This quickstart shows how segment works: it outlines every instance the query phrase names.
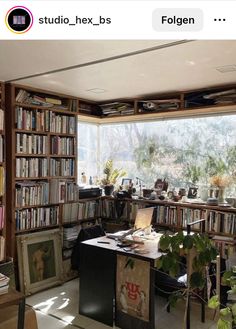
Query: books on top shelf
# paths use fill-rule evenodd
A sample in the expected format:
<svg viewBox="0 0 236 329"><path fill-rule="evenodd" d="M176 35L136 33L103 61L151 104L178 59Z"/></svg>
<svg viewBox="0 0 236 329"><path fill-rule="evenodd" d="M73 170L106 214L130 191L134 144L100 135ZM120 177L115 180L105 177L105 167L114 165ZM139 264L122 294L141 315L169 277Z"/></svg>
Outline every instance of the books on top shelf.
<svg viewBox="0 0 236 329"><path fill-rule="evenodd" d="M178 109L180 106L180 99L172 98L174 99L163 99L149 100L139 101L139 103L141 106L142 107L138 110L145 111L151 111L169 109Z"/></svg>
<svg viewBox="0 0 236 329"><path fill-rule="evenodd" d="M100 106L102 110L103 115L110 116L114 115L118 115L123 114L121 115L133 114L134 112L134 108L130 103L120 102L111 102L113 103L101 104Z"/></svg>
<svg viewBox="0 0 236 329"><path fill-rule="evenodd" d="M210 99L214 100L216 104L223 104L227 103L230 104L234 104L236 101L236 89L234 88L232 89L230 89L222 91L211 93L203 96L204 99Z"/></svg>
<svg viewBox="0 0 236 329"><path fill-rule="evenodd" d="M10 278L5 275L1 273L0 274L0 295L3 294L7 293L9 288L9 284Z"/></svg>
<svg viewBox="0 0 236 329"><path fill-rule="evenodd" d="M62 99L45 95L40 93L35 93L35 94L22 89L20 89L17 94L15 99L17 103L22 103L41 106L51 108L49 107L54 107L58 109L66 110L70 110L68 107L68 100L64 105ZM74 105L73 108L74 110Z"/></svg>

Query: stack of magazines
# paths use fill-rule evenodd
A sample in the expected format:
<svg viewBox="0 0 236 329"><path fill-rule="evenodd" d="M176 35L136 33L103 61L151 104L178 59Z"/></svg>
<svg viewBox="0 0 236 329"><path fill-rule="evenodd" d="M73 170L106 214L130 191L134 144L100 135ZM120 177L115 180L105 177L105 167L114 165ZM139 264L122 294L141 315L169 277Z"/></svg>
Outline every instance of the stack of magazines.
<svg viewBox="0 0 236 329"><path fill-rule="evenodd" d="M4 274L0 273L0 295L7 293L8 293L9 285L9 283L10 279L6 276Z"/></svg>

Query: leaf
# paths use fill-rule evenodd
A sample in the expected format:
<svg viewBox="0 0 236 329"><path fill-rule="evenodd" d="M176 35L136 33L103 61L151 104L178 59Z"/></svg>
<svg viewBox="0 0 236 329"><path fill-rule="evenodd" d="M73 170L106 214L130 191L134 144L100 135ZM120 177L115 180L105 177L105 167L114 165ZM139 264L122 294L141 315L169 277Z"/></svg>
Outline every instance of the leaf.
<svg viewBox="0 0 236 329"><path fill-rule="evenodd" d="M198 272L194 272L191 274L190 281L190 286L193 288L203 288L205 284L205 281L203 276L202 273Z"/></svg>
<svg viewBox="0 0 236 329"><path fill-rule="evenodd" d="M227 307L220 310L220 315L223 316L227 316L231 314L231 311L229 307Z"/></svg>
<svg viewBox="0 0 236 329"><path fill-rule="evenodd" d="M231 271L225 271L222 277L222 284L225 285L230 285L230 279L233 274L233 272Z"/></svg>
<svg viewBox="0 0 236 329"><path fill-rule="evenodd" d="M183 247L187 249L191 249L193 246L193 240L191 235L186 235L184 238L183 243Z"/></svg>
<svg viewBox="0 0 236 329"><path fill-rule="evenodd" d="M156 260L155 265L155 266L157 269L161 269L162 267L162 265L163 257L160 257L160 258Z"/></svg>
<svg viewBox="0 0 236 329"><path fill-rule="evenodd" d="M220 304L219 300L219 296L217 295L215 295L211 297L208 302L208 307L212 309L216 309Z"/></svg>
<svg viewBox="0 0 236 329"><path fill-rule="evenodd" d="M175 277L179 274L180 270L180 267L178 263L176 262L175 264L174 262L169 270L169 273L171 277Z"/></svg>
<svg viewBox="0 0 236 329"><path fill-rule="evenodd" d="M236 316L236 303L234 303L231 307L232 313L235 318Z"/></svg>
<svg viewBox="0 0 236 329"><path fill-rule="evenodd" d="M167 255L164 256L162 262L162 267L165 272L169 271L170 269L173 265L174 261L172 257L167 254Z"/></svg>
<svg viewBox="0 0 236 329"><path fill-rule="evenodd" d="M175 307L177 302L180 297L176 294L172 294L169 296L169 300L170 306Z"/></svg>
<svg viewBox="0 0 236 329"><path fill-rule="evenodd" d="M163 235L160 239L160 246L161 250L165 251L165 250L169 249L170 241L170 236L166 235Z"/></svg>
<svg viewBox="0 0 236 329"><path fill-rule="evenodd" d="M217 323L217 329L232 329L232 323L229 321L227 321L223 319L219 319Z"/></svg>

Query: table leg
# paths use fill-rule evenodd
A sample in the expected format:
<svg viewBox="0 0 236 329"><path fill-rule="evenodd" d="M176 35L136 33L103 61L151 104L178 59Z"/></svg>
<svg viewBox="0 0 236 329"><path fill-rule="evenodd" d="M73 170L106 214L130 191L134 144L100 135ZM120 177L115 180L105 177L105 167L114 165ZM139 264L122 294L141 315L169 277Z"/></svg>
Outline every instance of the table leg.
<svg viewBox="0 0 236 329"><path fill-rule="evenodd" d="M24 329L25 312L25 298L22 298L19 303L18 312L18 327L16 328L20 329Z"/></svg>

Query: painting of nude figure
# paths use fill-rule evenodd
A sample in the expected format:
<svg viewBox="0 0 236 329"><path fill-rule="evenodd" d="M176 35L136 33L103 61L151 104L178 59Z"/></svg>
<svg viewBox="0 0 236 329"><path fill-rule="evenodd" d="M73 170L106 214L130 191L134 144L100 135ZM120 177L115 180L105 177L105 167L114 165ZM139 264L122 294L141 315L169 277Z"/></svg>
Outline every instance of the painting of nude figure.
<svg viewBox="0 0 236 329"><path fill-rule="evenodd" d="M62 282L62 276L61 241L60 230L56 229L54 230L50 230L17 236L17 248L19 267L20 286L20 290L27 295L44 289Z"/></svg>

